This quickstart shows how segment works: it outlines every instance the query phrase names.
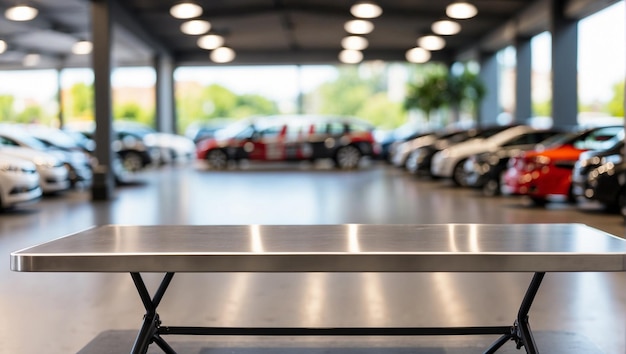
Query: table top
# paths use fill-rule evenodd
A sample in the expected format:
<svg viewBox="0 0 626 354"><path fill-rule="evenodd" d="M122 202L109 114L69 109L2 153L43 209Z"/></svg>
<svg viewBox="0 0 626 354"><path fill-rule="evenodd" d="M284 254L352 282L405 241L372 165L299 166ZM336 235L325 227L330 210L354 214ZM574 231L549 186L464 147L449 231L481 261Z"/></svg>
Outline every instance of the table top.
<svg viewBox="0 0 626 354"><path fill-rule="evenodd" d="M11 269L15 271L34 272L522 272L583 271L626 271L626 240L582 224L458 224L402 225L344 224L340 225L159 225L147 226L109 225L95 227L15 252L11 253Z"/></svg>

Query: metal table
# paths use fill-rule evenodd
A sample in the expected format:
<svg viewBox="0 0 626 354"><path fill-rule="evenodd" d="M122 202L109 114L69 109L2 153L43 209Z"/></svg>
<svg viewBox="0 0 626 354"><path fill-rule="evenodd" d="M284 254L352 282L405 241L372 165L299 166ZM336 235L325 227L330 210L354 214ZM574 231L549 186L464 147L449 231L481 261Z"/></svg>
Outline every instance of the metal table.
<svg viewBox="0 0 626 354"><path fill-rule="evenodd" d="M491 334L500 336L484 353L494 353L510 339L529 353L539 353L529 325L528 313L546 272L626 272L626 240L581 224L468 224L390 225L345 224L341 225L313 225L139 226L112 225L95 227L45 243L11 253L11 270L24 272L130 272L146 311L143 323L130 353L146 353L149 345L155 342L166 354L176 352L161 336L169 334L216 335L468 335ZM369 327L333 328L167 327L162 324L156 309L176 272L530 272L534 274L512 326L376 328ZM142 272L164 272L163 280L154 294L150 295L141 276Z"/></svg>

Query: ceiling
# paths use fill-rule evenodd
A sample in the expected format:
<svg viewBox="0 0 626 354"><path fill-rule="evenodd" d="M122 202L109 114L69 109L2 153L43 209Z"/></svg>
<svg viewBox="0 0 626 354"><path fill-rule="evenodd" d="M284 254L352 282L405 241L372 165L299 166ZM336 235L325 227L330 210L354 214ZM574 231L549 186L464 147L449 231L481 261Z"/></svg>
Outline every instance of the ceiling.
<svg viewBox="0 0 626 354"><path fill-rule="evenodd" d="M212 26L211 31L225 37L225 45L235 50L237 56L231 65L273 64L337 64L342 38L347 35L343 23L354 18L350 13L350 6L357 0L196 0L203 9L200 19L208 20ZM91 39L91 2L86 0L0 0L0 12L17 2L26 3L39 9L39 15L33 21L15 22L0 16L0 39L7 43L7 50L0 55L0 69L24 69L24 58L31 53L39 55L38 67L71 67L90 66L90 55L73 55L70 50L75 41ZM197 47L198 36L183 34L179 28L184 20L174 19L168 11L179 0L119 0L113 7L113 57L116 65L148 65L156 53L170 55L177 65L215 65L209 58L210 51ZM451 61L481 51L495 51L511 44L516 36L531 36L549 29L550 0L470 0L478 9L478 15L474 18L458 21L462 28L461 33L446 37L446 48L432 52L432 60ZM383 10L381 17L373 19L374 31L366 35L369 45L363 52L364 60L404 61L406 50L416 46L416 39L421 35L430 33L432 22L445 18L445 8L450 0L376 0ZM614 3L619 0L568 0L565 7L566 17L579 19Z"/></svg>

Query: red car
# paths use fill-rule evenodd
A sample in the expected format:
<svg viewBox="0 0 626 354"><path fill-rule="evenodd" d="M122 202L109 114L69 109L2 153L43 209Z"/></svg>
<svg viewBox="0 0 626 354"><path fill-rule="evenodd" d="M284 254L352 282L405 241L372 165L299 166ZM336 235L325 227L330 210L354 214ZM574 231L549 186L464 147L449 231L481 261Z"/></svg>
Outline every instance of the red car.
<svg viewBox="0 0 626 354"><path fill-rule="evenodd" d="M275 116L239 121L217 133L214 138L201 140L197 145L197 158L207 163L211 169L224 169L232 162L237 162L241 160L260 161L313 161L319 159L332 159L338 168L347 169L357 168L363 156L375 156L379 150L373 135L373 126L364 121L348 117L295 115L297 116Z"/></svg>
<svg viewBox="0 0 626 354"><path fill-rule="evenodd" d="M503 177L503 193L529 196L536 205L545 205L551 196L559 196L573 202L575 198L572 193L572 174L573 168L580 154L585 151L603 149L613 145L619 134L625 128L622 126L608 126L588 129L580 132L570 134L560 135L553 141L535 150L524 152L510 159L508 167Z"/></svg>

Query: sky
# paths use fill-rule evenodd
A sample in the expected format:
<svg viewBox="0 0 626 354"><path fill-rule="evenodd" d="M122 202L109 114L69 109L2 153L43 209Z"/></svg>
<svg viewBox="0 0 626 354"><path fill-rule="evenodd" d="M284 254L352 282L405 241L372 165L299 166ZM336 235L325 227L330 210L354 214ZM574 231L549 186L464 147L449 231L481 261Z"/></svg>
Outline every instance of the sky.
<svg viewBox="0 0 626 354"><path fill-rule="evenodd" d="M582 103L598 100L609 100L612 94L612 86L626 77L626 9L622 1L579 22L579 90ZM307 92L322 83L333 79L337 73L333 66L303 66L299 74L296 66L235 67L221 66L213 66L202 68L178 68L175 73L175 80L196 80L203 84L218 83L239 94L247 93L260 94L278 101L290 100L294 99L299 87L303 92ZM11 94L19 98L29 97L42 102L55 96L56 90L56 71L51 70L35 71L0 72L0 94ZM156 78L152 68L125 68L116 70L112 78L112 85L117 86L153 86ZM549 34L544 34L533 38L533 66L535 70L549 71L551 63ZM63 70L61 81L62 87L68 87L77 82L93 83L93 75L89 69Z"/></svg>

